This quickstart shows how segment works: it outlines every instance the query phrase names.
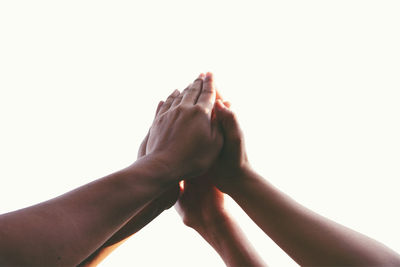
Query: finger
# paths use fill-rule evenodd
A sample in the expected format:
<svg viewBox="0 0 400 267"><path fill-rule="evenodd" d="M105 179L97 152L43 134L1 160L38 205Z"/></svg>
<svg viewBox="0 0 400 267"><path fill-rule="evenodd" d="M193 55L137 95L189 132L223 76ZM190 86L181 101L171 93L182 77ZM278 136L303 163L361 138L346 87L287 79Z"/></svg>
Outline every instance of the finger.
<svg viewBox="0 0 400 267"><path fill-rule="evenodd" d="M236 115L229 109L225 106L221 100L217 100L216 107L216 114L217 120L218 120L222 130L225 140L229 139L233 139L240 135L240 131L241 131L237 122Z"/></svg>
<svg viewBox="0 0 400 267"><path fill-rule="evenodd" d="M149 133L147 133L146 137L144 139L141 144L139 148L137 157L140 158L144 156L145 156L146 152L147 142L149 137Z"/></svg>
<svg viewBox="0 0 400 267"><path fill-rule="evenodd" d="M160 101L158 105L156 111L155 116L156 118L161 108L164 103L164 101Z"/></svg>
<svg viewBox="0 0 400 267"><path fill-rule="evenodd" d="M197 104L205 108L211 112L212 108L214 105L216 96L216 92L214 86L213 76L212 73L208 72L204 80L203 87L200 94L198 99Z"/></svg>
<svg viewBox="0 0 400 267"><path fill-rule="evenodd" d="M172 108L180 104L184 95L190 87L191 85L190 83L174 100L172 104L171 103L171 108Z"/></svg>
<svg viewBox="0 0 400 267"><path fill-rule="evenodd" d="M149 136L150 129L147 134L141 144L138 151L138 158L140 158L146 155L146 151L147 143ZM158 105L156 110L155 117L156 118L160 110L160 109L164 103L164 101L160 101Z"/></svg>
<svg viewBox="0 0 400 267"><path fill-rule="evenodd" d="M222 103L226 106L224 107L230 108L231 107L231 103L229 101L225 101Z"/></svg>
<svg viewBox="0 0 400 267"><path fill-rule="evenodd" d="M202 72L196 80L195 79L191 86L183 96L181 103L194 105L201 91L203 82L204 75Z"/></svg>
<svg viewBox="0 0 400 267"><path fill-rule="evenodd" d="M214 83L214 86L216 94L216 101L218 100L224 101L223 100L223 98L219 91L215 85ZM216 118L215 105L218 103L216 102L214 104L214 108L213 108L211 116L211 120L214 121Z"/></svg>
<svg viewBox="0 0 400 267"><path fill-rule="evenodd" d="M175 97L177 97L179 94L179 90L176 89L172 94L168 96L168 97L160 109L158 113L158 115L161 115L167 111L170 107Z"/></svg>
<svg viewBox="0 0 400 267"><path fill-rule="evenodd" d="M216 87L215 84L214 86L216 93L216 99L221 99L223 102L223 98L219 91Z"/></svg>

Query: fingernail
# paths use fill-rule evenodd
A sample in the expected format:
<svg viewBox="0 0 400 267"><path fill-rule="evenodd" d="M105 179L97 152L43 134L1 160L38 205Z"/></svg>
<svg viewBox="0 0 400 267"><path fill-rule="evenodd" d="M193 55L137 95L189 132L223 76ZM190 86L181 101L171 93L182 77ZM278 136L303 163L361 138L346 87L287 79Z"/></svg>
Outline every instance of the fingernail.
<svg viewBox="0 0 400 267"><path fill-rule="evenodd" d="M204 78L205 74L204 76L204 73L199 73L201 74L197 77L200 78Z"/></svg>

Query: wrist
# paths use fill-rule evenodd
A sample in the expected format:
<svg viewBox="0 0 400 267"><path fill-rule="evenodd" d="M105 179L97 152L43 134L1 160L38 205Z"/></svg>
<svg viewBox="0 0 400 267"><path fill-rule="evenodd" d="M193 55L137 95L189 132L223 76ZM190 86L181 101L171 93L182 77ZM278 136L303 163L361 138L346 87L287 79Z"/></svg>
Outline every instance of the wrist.
<svg viewBox="0 0 400 267"><path fill-rule="evenodd" d="M217 186L219 190L226 194L230 195L238 191L246 180L250 179L256 175L256 173L249 164L245 164L236 170L232 176L228 178L224 178L219 181Z"/></svg>
<svg viewBox="0 0 400 267"><path fill-rule="evenodd" d="M187 224L187 225L196 231L201 235L204 237L205 236L214 236L216 232L217 233L221 232L222 229L225 229L225 227L228 221L230 221L230 215L224 210L221 210L214 212L211 215L210 213L200 221L195 222L197 223Z"/></svg>
<svg viewBox="0 0 400 267"><path fill-rule="evenodd" d="M149 154L139 159L137 162L140 161L146 166L149 172L149 176L151 176L150 180L155 180L155 182L162 184L167 184L169 185L175 182L178 182L182 172L181 168L177 168L178 164L174 164L171 160L168 160L168 157L162 154Z"/></svg>
<svg viewBox="0 0 400 267"><path fill-rule="evenodd" d="M208 223L200 228L195 228L196 232L202 236L209 244L219 251L220 251L222 246L235 235L234 230L237 226L235 222L228 213L223 213L219 219Z"/></svg>
<svg viewBox="0 0 400 267"><path fill-rule="evenodd" d="M178 159L174 156L168 153L156 152L158 153L154 153L148 154L145 157L161 170L163 173L173 181L177 182L179 181L181 177L185 177L187 172L185 164L182 164L182 160Z"/></svg>
<svg viewBox="0 0 400 267"><path fill-rule="evenodd" d="M174 182L178 181L178 178L171 171L171 169L156 157L152 155L147 155L140 158L132 164L119 172L127 173L128 180L126 180L128 188L131 186L133 190L137 190L137 188L142 188L141 191L151 191L157 193L153 196L156 197L170 187Z"/></svg>

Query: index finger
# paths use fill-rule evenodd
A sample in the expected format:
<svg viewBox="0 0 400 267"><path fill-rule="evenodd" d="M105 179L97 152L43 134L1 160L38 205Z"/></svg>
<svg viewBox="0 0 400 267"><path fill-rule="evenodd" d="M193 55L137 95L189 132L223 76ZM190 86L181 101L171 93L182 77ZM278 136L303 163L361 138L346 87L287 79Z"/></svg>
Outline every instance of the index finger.
<svg viewBox="0 0 400 267"><path fill-rule="evenodd" d="M196 104L196 100L197 100L202 88L204 74L201 73L197 79L192 83L190 87L184 94L182 98L181 103L186 104L192 104L192 105Z"/></svg>
<svg viewBox="0 0 400 267"><path fill-rule="evenodd" d="M214 86L214 82L212 73L208 72L204 80L202 90L197 101L197 104L207 109L207 110L211 111L214 105L216 98L216 91Z"/></svg>

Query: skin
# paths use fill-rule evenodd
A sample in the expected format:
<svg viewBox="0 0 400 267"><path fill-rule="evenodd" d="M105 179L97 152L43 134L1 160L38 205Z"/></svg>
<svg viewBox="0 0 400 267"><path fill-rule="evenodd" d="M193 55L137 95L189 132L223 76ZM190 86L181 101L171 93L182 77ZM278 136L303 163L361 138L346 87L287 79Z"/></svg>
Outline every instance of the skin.
<svg viewBox="0 0 400 267"><path fill-rule="evenodd" d="M227 266L266 266L255 250L245 236L239 226L231 216L224 208L224 194L214 186L212 182L214 176L219 174L213 169L200 176L189 180L185 180L181 182L181 191L178 202L176 203L175 208L180 215L185 225L193 229L197 232L211 245L224 261ZM207 77L212 80L212 74L207 72ZM222 164L218 158L214 165ZM230 107L230 102L224 102L225 106ZM222 99L217 90L217 99ZM214 115L214 120L218 120Z"/></svg>
<svg viewBox="0 0 400 267"><path fill-rule="evenodd" d="M233 112L219 100L214 104L216 95L211 76L201 75L181 93L175 91L159 108L145 143L145 153L136 162L124 169L50 200L27 208L0 215L0 265L31 265L48 266L88 264L106 255L133 233L140 229L176 200L176 184L183 177L186 182L177 206L185 224L199 232L215 249L229 266L258 265L264 264L248 243L240 229L223 209L223 192L231 196L267 235L271 238L290 256L301 265L400 266L400 256L383 244L321 216L304 207L271 185L252 169L247 158L242 131Z"/></svg>
<svg viewBox="0 0 400 267"><path fill-rule="evenodd" d="M198 232L216 251L228 266L261 266L265 264L251 246L241 230L223 207L223 194L219 189L229 194L270 237L296 261L302 265L371 265L399 265L399 256L388 248L378 242L316 214L297 203L268 183L251 168L246 154L243 135L235 115L229 108L230 104L221 102L220 95L212 118L220 123L224 136L224 144L220 154L209 170L202 175L190 180L185 180L176 208L184 223ZM181 98L177 94L173 98Z"/></svg>
<svg viewBox="0 0 400 267"><path fill-rule="evenodd" d="M117 232L111 237L99 248L80 264L79 266L96 266L115 250L118 247L130 237L144 227L165 210L168 209L175 204L178 198L180 190L178 184L173 184L170 188L159 197L148 204L136 214ZM146 148L149 135L148 133L139 147L138 156L138 160L146 155ZM155 115L156 117L164 101L159 102Z"/></svg>
<svg viewBox="0 0 400 267"><path fill-rule="evenodd" d="M183 177L188 178L195 177L205 172L213 163L217 157L222 147L223 139L219 125L216 120L211 120L212 112L216 97L216 92L209 79L204 79L204 74L201 74L197 79L180 94L178 90L169 96L161 108L150 130L146 149L147 153L159 155L160 162L165 162L165 165L175 177ZM174 151L173 157L170 156L170 151Z"/></svg>
<svg viewBox="0 0 400 267"><path fill-rule="evenodd" d="M219 100L216 105L216 116L221 122L224 139L224 144L218 159L211 169L213 180L218 189L232 197L262 230L273 240L293 259L300 265L329 266L400 266L400 256L389 248L373 239L330 220L304 207L276 188L254 171L250 165L246 154L244 138L235 114Z"/></svg>
<svg viewBox="0 0 400 267"><path fill-rule="evenodd" d="M0 216L0 265L32 265L43 266L78 265L105 243L136 214L152 201L160 196L172 185L176 185L180 177L191 177L195 174L205 173L220 152L222 144L222 136L217 125L211 122L211 113L215 100L215 90L202 90L203 82L201 78L195 80L182 96L182 99L171 108L171 95L163 104L152 125L146 147L147 155L139 159L131 165L124 169L92 182L55 198L27 208L4 214Z"/></svg>
<svg viewBox="0 0 400 267"><path fill-rule="evenodd" d="M211 184L210 177L214 174L207 172L205 175L186 181L186 187L182 192L176 207L186 225L196 230L221 256L228 266L264 266L264 264L244 235L240 228L230 216L223 208L223 194ZM175 203L178 197L179 189L178 185L175 185L158 199L150 203L115 234L101 247L81 264L81 266L95 266L99 263L128 238L143 227L166 208L168 208ZM138 158L145 156L149 134L147 134L139 149ZM200 78L203 79L203 85L208 85L204 81L207 80L213 86L212 74L208 72L206 76L200 75ZM157 107L156 117L164 103L162 100ZM174 97L182 100L184 92L180 94ZM216 99L222 99L217 90L216 92ZM171 107L175 107L177 102L171 99L172 101ZM230 106L229 102L224 102L224 105ZM215 114L212 114L212 119L216 120Z"/></svg>
<svg viewBox="0 0 400 267"><path fill-rule="evenodd" d="M267 182L251 168L246 154L243 135L235 115L229 108L229 104L225 104L219 99L210 118L214 118L221 126L224 138L224 142L221 152L206 173L190 180L186 180L176 207L186 225L196 230L219 254L228 266L260 266L264 265L234 221L223 208L223 196L222 191L230 195L263 230L290 256L301 265L339 265L396 266L400 264L400 258L398 254L376 241L319 215L302 206ZM182 94L175 93L169 100L170 106L165 107L169 109L176 106L175 99L182 100ZM198 172L194 171L187 178L193 177Z"/></svg>
<svg viewBox="0 0 400 267"><path fill-rule="evenodd" d="M216 188L209 180L210 177L206 175L201 177L186 181L180 197L177 204L175 205L178 212L181 216L185 225L192 228L197 232L210 244L223 260L227 266L267 266L254 249L236 222L223 207L223 193Z"/></svg>

